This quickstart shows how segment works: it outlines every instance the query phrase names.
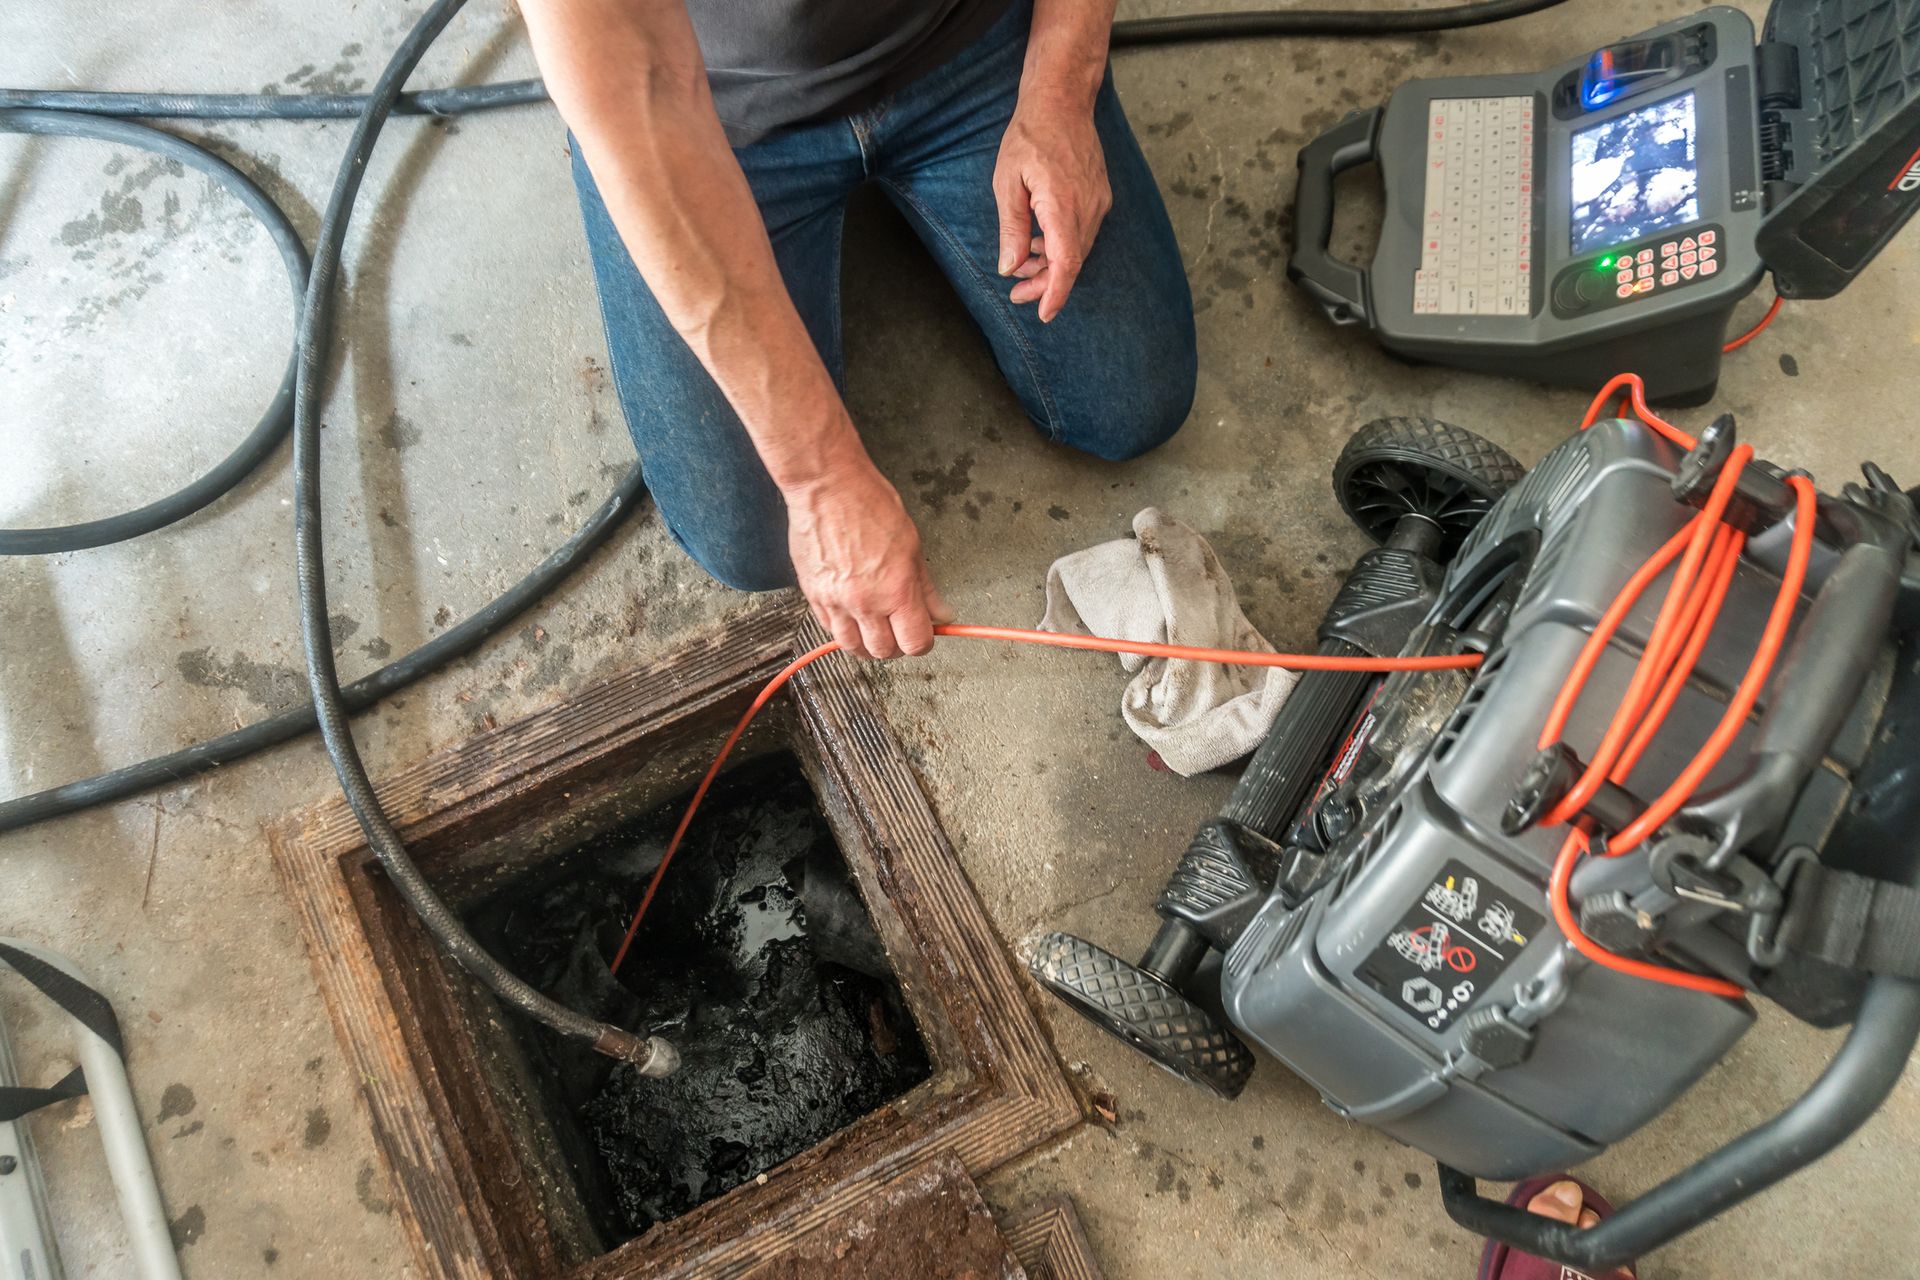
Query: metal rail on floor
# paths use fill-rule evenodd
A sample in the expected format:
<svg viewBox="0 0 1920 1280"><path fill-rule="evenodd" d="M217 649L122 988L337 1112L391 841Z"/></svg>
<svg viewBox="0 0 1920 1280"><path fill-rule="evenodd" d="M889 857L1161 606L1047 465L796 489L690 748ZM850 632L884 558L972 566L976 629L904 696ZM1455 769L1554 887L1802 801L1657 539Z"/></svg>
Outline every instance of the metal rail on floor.
<svg viewBox="0 0 1920 1280"><path fill-rule="evenodd" d="M181 1273L124 1062L118 1047L72 1013L62 1010L74 1033L76 1049L128 1235L133 1274L144 1280L180 1280ZM0 1126L0 1261L0 1275L25 1280L58 1280L63 1275L47 1212L45 1188L28 1138L25 1118ZM15 938L0 938L0 946L12 947L56 969L91 990L98 987L62 953ZM0 1025L0 1085L15 1083L10 1048ZM4 1168L10 1158L16 1167Z"/></svg>

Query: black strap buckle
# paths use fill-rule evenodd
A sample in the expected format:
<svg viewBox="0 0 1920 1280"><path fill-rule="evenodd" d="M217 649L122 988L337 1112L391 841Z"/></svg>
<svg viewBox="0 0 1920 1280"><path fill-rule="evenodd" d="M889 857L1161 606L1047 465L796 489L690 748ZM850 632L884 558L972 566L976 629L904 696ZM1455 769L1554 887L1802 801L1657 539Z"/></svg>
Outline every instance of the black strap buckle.
<svg viewBox="0 0 1920 1280"><path fill-rule="evenodd" d="M1700 855L1706 844L1683 836L1663 840L1650 855L1650 874L1657 885L1683 899L1752 916L1778 918L1784 900L1778 883L1764 870L1744 857L1733 857L1720 867L1713 867Z"/></svg>
<svg viewBox="0 0 1920 1280"><path fill-rule="evenodd" d="M1748 956L1760 967L1770 969L1778 966L1786 959L1787 951L1780 938L1780 923L1785 913L1785 905L1790 900L1795 877L1801 866L1818 861L1817 851L1805 846L1796 846L1786 851L1771 878L1778 895L1778 906L1768 913L1755 913L1749 923L1747 945Z"/></svg>

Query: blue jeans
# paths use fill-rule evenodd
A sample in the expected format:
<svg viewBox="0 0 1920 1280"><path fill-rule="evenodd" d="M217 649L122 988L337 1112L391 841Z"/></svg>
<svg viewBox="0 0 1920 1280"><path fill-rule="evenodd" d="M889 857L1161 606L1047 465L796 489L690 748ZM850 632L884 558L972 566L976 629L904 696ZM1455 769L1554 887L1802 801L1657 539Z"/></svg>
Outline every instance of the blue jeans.
<svg viewBox="0 0 1920 1280"><path fill-rule="evenodd" d="M998 214L990 182L1001 139L1015 105L1031 13L1030 0L1019 0L986 35L945 64L867 111L788 129L735 151L764 219L785 284L828 370L839 383L843 373L840 296L842 225L849 194L871 181L900 209L960 296L1029 417L1052 440L1107 460L1130 459L1169 439L1189 414L1197 375L1191 294L1165 206L1107 76L1094 112L1114 200L1065 308L1049 325L1038 322L1033 304L1015 307L1006 296L1015 281L998 275ZM653 496L675 538L712 577L741 590L769 590L793 585L784 502L723 394L663 314L633 264L575 147L573 161L618 396Z"/></svg>

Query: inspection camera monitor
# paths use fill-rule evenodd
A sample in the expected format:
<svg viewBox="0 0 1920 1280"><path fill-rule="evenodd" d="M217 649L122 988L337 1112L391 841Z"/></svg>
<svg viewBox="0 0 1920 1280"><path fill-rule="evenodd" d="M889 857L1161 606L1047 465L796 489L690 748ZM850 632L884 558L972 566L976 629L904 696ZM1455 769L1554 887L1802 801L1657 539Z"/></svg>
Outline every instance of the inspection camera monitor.
<svg viewBox="0 0 1920 1280"><path fill-rule="evenodd" d="M1827 297L1845 287L1920 206L1920 0L1781 0L1758 43L1750 20L1736 9L1713 7L1536 74L1450 77L1404 84L1383 107L1353 115L1302 151L1292 275L1338 323L1369 326L1386 349L1410 359L1587 388L1627 370L1643 375L1654 398L1696 403L1712 395L1733 309L1770 271L1783 297ZM1379 243L1367 269L1330 254L1335 175L1368 162L1378 164L1386 197Z"/></svg>

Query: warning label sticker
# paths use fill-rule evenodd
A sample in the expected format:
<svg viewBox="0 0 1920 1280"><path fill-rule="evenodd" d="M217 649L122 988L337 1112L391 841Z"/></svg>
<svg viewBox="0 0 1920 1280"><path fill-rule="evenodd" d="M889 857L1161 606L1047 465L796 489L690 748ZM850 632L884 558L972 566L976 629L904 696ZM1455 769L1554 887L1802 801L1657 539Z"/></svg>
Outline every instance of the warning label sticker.
<svg viewBox="0 0 1920 1280"><path fill-rule="evenodd" d="M1357 973L1364 981L1434 1030L1443 1030L1466 1012L1480 994L1489 989L1545 922L1541 915L1494 890L1456 861L1450 861L1381 945L1364 962Z"/></svg>

